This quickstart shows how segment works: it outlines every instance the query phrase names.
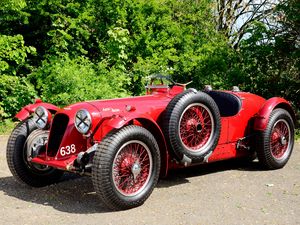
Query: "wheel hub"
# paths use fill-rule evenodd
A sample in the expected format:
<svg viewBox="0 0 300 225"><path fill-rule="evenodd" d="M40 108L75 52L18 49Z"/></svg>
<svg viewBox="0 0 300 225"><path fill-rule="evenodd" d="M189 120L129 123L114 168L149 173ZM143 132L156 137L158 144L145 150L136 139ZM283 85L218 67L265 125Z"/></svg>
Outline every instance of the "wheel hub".
<svg viewBox="0 0 300 225"><path fill-rule="evenodd" d="M39 171L46 171L52 168L50 168L50 167L33 163L31 163L32 158L37 157L35 156L39 155L40 151L44 149L46 144L47 144L48 139L49 131L41 130L37 129L39 130L34 130L28 137L26 141L26 146L27 150L25 156L24 154L24 158L30 166Z"/></svg>
<svg viewBox="0 0 300 225"><path fill-rule="evenodd" d="M285 136L282 136L280 139L281 146L282 145L286 145L287 144L287 140Z"/></svg>
<svg viewBox="0 0 300 225"><path fill-rule="evenodd" d="M186 124L186 129L190 131L194 131L195 133L195 131L199 133L201 132L203 127L202 127L201 123L200 123L195 119L189 119Z"/></svg>
<svg viewBox="0 0 300 225"><path fill-rule="evenodd" d="M39 130L35 130L29 135L26 142L27 142L27 157L29 161L34 157L37 156L42 147L45 146L48 140L49 131Z"/></svg>
<svg viewBox="0 0 300 225"><path fill-rule="evenodd" d="M202 130L202 126L199 122L199 124L197 124L196 129L196 130L199 134Z"/></svg>
<svg viewBox="0 0 300 225"><path fill-rule="evenodd" d="M138 175L139 175L141 171L141 167L139 163L137 162L135 162L132 166L131 171L134 177L134 179L135 181Z"/></svg>

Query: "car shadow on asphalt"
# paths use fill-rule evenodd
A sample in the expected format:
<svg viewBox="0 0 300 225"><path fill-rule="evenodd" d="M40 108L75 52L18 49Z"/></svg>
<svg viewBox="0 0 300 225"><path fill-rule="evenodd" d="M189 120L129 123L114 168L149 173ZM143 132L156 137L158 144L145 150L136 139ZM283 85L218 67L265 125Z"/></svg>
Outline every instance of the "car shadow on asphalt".
<svg viewBox="0 0 300 225"><path fill-rule="evenodd" d="M50 206L59 211L70 213L79 214L108 213L106 212L112 212L104 206L94 191L91 179L88 177L81 177L77 175L67 173L62 179L62 181L56 184L41 188L32 188L18 183L12 176L8 177L0 177L0 191L4 191L4 194L33 204L38 204L46 206ZM157 188L164 188L181 184L187 183L189 182L188 178L196 176L202 176L208 174L221 172L231 170L237 170L254 171L261 170L259 166L258 162L249 162L243 163L233 160L227 161L219 162L175 170L171 170L166 178L160 179Z"/></svg>
<svg viewBox="0 0 300 225"><path fill-rule="evenodd" d="M77 214L83 214L104 213L109 211L101 202L94 191L91 179L87 177L81 177L76 175L70 174L65 174L60 183L40 188L33 188L19 183L12 177L0 177L0 191L3 191L5 195L11 196L24 201L42 205L46 206L50 206L59 211Z"/></svg>
<svg viewBox="0 0 300 225"><path fill-rule="evenodd" d="M236 160L223 160L225 161L220 161L208 164L202 164L190 167L183 168L170 170L167 177L161 179L157 186L159 188L166 188L168 187L186 183L190 183L189 182L188 178L210 174L215 173L219 173L225 171L233 170L248 171L262 171L263 169L257 160L256 161Z"/></svg>

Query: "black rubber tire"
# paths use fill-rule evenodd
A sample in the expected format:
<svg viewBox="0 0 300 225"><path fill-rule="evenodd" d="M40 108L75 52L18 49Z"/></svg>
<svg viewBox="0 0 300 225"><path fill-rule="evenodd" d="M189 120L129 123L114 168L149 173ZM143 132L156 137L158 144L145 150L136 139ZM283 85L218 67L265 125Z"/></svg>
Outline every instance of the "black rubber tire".
<svg viewBox="0 0 300 225"><path fill-rule="evenodd" d="M293 148L294 144L294 123L292 118L288 111L283 109L279 108L273 111L270 116L266 129L263 131L258 132L257 136L256 147L257 156L261 165L266 169L278 169L284 167L288 161L292 153ZM273 128L278 120L285 121L289 127L290 131L290 138L288 142L288 148L282 159L276 159L273 155L271 151L271 144L270 142Z"/></svg>
<svg viewBox="0 0 300 225"><path fill-rule="evenodd" d="M31 164L27 162L26 151L26 141L31 132L37 129L34 123L31 119L26 119L18 124L10 136L8 140L6 155L8 166L11 172L17 181L21 182L33 187L41 187L52 184L58 182L63 174L63 171L55 169L51 169L46 171L40 171L29 165Z"/></svg>
<svg viewBox="0 0 300 225"><path fill-rule="evenodd" d="M158 145L153 135L149 131L142 127L131 125L118 130L113 131L104 138L98 146L93 159L92 176L92 180L95 191L106 206L113 210L123 210L133 208L142 205L152 192L157 183L159 177L161 161L160 158L160 153ZM125 196L117 190L113 180L112 168L114 159L120 148L126 142L136 140L143 142L149 149L151 153L153 165L151 174L148 182L141 192L131 196Z"/></svg>
<svg viewBox="0 0 300 225"><path fill-rule="evenodd" d="M165 135L175 155L178 160L182 160L184 155L191 159L194 163L195 162L203 161L205 157L213 151L217 145L220 136L221 124L220 117L220 113L218 107L213 99L207 94L203 92L197 92L194 90L188 90L173 98L168 105L165 112L164 121L163 127ZM199 151L191 151L182 143L179 132L179 124L181 116L187 108L191 105L196 103L200 103L207 107L211 114L214 122L214 129L210 143L205 146L205 148Z"/></svg>

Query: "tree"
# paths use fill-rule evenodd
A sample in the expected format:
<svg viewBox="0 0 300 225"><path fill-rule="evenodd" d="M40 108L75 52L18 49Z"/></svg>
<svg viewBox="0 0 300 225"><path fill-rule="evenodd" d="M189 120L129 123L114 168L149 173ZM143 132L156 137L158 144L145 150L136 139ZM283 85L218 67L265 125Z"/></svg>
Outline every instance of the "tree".
<svg viewBox="0 0 300 225"><path fill-rule="evenodd" d="M300 22L300 17L298 13L300 10L300 3L296 0L290 0L278 4L274 13L278 26L271 27L261 22L255 22L251 24L246 31L250 36L240 42L240 65L242 72L239 77L232 77L233 81L239 82L247 90L263 95L264 97L281 96L291 101L299 116L300 100L299 102L300 86L300 44L299 40Z"/></svg>
<svg viewBox="0 0 300 225"><path fill-rule="evenodd" d="M217 29L225 34L225 36L229 39L229 43L236 49L239 45L240 41L246 36L247 30L251 24L255 21L260 21L270 26L274 25L272 18L272 14L277 4L277 2L273 0L217 0L216 9Z"/></svg>

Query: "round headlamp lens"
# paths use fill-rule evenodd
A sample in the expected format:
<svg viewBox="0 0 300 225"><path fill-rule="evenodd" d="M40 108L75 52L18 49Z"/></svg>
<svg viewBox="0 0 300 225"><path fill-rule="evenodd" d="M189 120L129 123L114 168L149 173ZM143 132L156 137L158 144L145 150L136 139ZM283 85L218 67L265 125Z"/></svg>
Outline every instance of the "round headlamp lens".
<svg viewBox="0 0 300 225"><path fill-rule="evenodd" d="M83 109L77 112L75 116L75 126L78 131L83 134L85 134L89 131L92 122L90 113L87 110Z"/></svg>
<svg viewBox="0 0 300 225"><path fill-rule="evenodd" d="M47 109L42 106L38 106L40 107L37 107L34 114L33 119L35 123L38 128L43 129L47 126L48 122L48 120L49 114Z"/></svg>

